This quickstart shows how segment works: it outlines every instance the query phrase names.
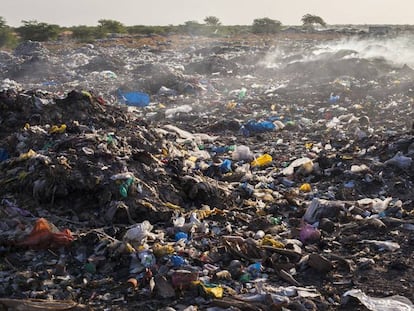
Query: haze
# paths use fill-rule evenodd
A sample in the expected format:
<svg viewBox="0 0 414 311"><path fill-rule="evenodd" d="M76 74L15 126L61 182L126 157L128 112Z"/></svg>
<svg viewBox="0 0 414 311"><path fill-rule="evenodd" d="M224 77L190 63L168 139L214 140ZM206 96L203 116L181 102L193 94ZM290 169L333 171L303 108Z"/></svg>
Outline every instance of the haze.
<svg viewBox="0 0 414 311"><path fill-rule="evenodd" d="M85 25L96 26L99 19L113 19L121 22L127 26L136 25L178 25L191 20L203 23L205 16L217 16L224 25L251 25L254 19L266 17L281 21L283 25L299 25L301 17L308 13L321 16L329 24L413 24L414 0L348 0L344 1L324 0L209 0L202 1L190 0L153 0L149 1L131 0L104 1L100 0L36 0L1 0L1 16L6 19L7 24L14 27L20 26L22 20L33 20L65 26Z"/></svg>

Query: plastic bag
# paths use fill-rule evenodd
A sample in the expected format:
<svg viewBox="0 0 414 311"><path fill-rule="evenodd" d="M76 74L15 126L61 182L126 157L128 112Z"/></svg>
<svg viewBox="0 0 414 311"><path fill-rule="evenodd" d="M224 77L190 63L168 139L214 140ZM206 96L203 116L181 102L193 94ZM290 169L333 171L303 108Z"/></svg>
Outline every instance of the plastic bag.
<svg viewBox="0 0 414 311"><path fill-rule="evenodd" d="M150 223L149 221L144 221L144 222L136 224L126 232L125 237L126 240L132 242L137 242L138 244L142 244L146 242L148 236L152 235L150 231L154 228L153 227Z"/></svg>
<svg viewBox="0 0 414 311"><path fill-rule="evenodd" d="M408 298L401 296L397 295L383 298L379 298L367 296L365 293L358 289L354 289L348 291L343 295L344 297L351 296L358 299L365 307L372 311L414 311L414 306Z"/></svg>

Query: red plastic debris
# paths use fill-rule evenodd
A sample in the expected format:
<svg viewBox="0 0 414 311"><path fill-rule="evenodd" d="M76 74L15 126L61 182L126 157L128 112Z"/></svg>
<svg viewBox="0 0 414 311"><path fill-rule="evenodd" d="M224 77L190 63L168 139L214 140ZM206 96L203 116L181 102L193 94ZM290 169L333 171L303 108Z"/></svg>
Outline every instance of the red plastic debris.
<svg viewBox="0 0 414 311"><path fill-rule="evenodd" d="M39 218L36 222L30 234L22 241L16 243L17 246L22 246L37 249L58 248L64 246L68 246L74 239L73 235L69 229L65 229L60 232L54 225L50 223L44 218Z"/></svg>

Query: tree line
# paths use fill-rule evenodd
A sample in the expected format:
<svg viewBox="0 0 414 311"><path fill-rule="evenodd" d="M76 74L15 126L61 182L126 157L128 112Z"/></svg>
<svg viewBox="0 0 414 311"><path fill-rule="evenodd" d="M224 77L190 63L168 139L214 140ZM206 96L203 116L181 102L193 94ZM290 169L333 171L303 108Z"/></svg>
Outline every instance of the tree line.
<svg viewBox="0 0 414 311"><path fill-rule="evenodd" d="M243 25L229 26L224 26L216 16L207 16L202 24L196 21L186 21L183 25L153 26L140 25L130 26L126 26L119 21L108 19L100 19L97 26L91 26L81 25L69 27L62 27L58 25L41 22L36 20L22 21L22 25L18 27L10 27L4 18L0 16L0 47L12 48L20 41L32 40L33 41L46 41L55 40L65 33L74 39L84 42L91 42L97 39L105 38L112 34L118 34L143 35L156 34L163 35L174 33L196 35L232 35L244 33L265 34L270 34L279 32L282 28L282 22L267 17L254 19L252 25L242 26ZM312 28L316 25L327 26L322 18L318 16L310 14L305 14L301 20L303 27Z"/></svg>

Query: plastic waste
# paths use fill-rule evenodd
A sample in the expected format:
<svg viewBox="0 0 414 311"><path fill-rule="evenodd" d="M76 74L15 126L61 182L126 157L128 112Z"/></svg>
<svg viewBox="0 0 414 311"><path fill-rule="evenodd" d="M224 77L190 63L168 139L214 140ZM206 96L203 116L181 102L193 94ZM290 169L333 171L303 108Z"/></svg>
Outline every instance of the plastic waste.
<svg viewBox="0 0 414 311"><path fill-rule="evenodd" d="M261 243L261 245L267 245L278 248L283 248L286 246L281 242L276 240L269 235L265 235L262 240Z"/></svg>
<svg viewBox="0 0 414 311"><path fill-rule="evenodd" d="M15 243L18 246L22 246L37 249L58 248L62 246L67 246L71 244L74 239L73 235L69 229L65 229L60 231L52 224L48 222L45 218L39 218L36 222L30 234L23 240Z"/></svg>
<svg viewBox="0 0 414 311"><path fill-rule="evenodd" d="M229 151L234 148L227 146L214 146L210 148L211 152L218 154L220 154L225 153Z"/></svg>
<svg viewBox="0 0 414 311"><path fill-rule="evenodd" d="M329 99L329 103L333 104L334 103L338 102L340 98L340 96L338 95L334 95L334 93L331 93Z"/></svg>
<svg viewBox="0 0 414 311"><path fill-rule="evenodd" d="M300 234L300 239L303 243L307 243L310 242L310 243L318 241L320 239L321 235L320 231L316 228L309 224L305 224L301 229Z"/></svg>
<svg viewBox="0 0 414 311"><path fill-rule="evenodd" d="M223 288L221 285L209 283L205 283L198 281L200 283L198 283L203 291L205 295L210 296L216 298L223 298L224 289Z"/></svg>
<svg viewBox="0 0 414 311"><path fill-rule="evenodd" d="M246 182L243 182L240 186L240 188L244 190L249 196L253 195L254 191L254 186Z"/></svg>
<svg viewBox="0 0 414 311"><path fill-rule="evenodd" d="M188 240L188 234L184 232L180 232L182 231L178 232L175 235L175 241L177 241L177 242L181 240L184 240L186 243Z"/></svg>
<svg viewBox="0 0 414 311"><path fill-rule="evenodd" d="M138 256L140 260L142 265L147 268L154 266L156 263L156 259L154 255L149 251L147 250L145 250L138 253Z"/></svg>
<svg viewBox="0 0 414 311"><path fill-rule="evenodd" d="M129 189L133 183L134 181L134 179L133 178L129 178L119 186L119 190L122 197L125 198L129 195L128 194Z"/></svg>
<svg viewBox="0 0 414 311"><path fill-rule="evenodd" d="M171 280L173 287L181 289L185 289L190 287L194 284L192 283L198 280L198 272L196 271L181 270L177 270L173 272L171 276Z"/></svg>
<svg viewBox="0 0 414 311"><path fill-rule="evenodd" d="M141 245L144 244L149 236L152 236L151 229L152 231L153 227L150 222L146 220L146 221L136 224L126 232L124 238L128 241L137 243Z"/></svg>
<svg viewBox="0 0 414 311"><path fill-rule="evenodd" d="M390 251L392 252L397 250L400 249L400 245L397 243L391 241L387 241L369 240L363 240L359 243L366 243L373 244L379 248L379 250L385 250Z"/></svg>
<svg viewBox="0 0 414 311"><path fill-rule="evenodd" d="M245 98L247 91L247 89L245 88L241 88L238 94L238 99L241 100Z"/></svg>
<svg viewBox="0 0 414 311"><path fill-rule="evenodd" d="M241 146L236 146L234 151L232 154L232 159L235 161L244 161L249 162L253 160L254 156L249 147L244 145L239 145Z"/></svg>
<svg viewBox="0 0 414 311"><path fill-rule="evenodd" d="M155 256L157 257L161 257L172 254L174 252L174 248L170 245L161 245L157 243L155 243L152 249Z"/></svg>
<svg viewBox="0 0 414 311"><path fill-rule="evenodd" d="M175 90L168 88L164 86L161 86L160 89L159 89L157 94L159 95L166 96L173 96L177 95L177 92Z"/></svg>
<svg viewBox="0 0 414 311"><path fill-rule="evenodd" d="M170 108L165 110L165 117L168 119L174 118L178 113L187 113L191 112L193 108L189 105L183 105L174 108Z"/></svg>
<svg viewBox="0 0 414 311"><path fill-rule="evenodd" d="M0 162L7 160L9 157L9 155L6 149L2 148L0 148Z"/></svg>
<svg viewBox="0 0 414 311"><path fill-rule="evenodd" d="M121 91L123 90L118 89L118 98L120 102L125 104L129 106L144 107L149 105L150 101L150 97L148 94L140 92L135 91L127 92Z"/></svg>
<svg viewBox="0 0 414 311"><path fill-rule="evenodd" d="M368 309L372 311L414 311L414 306L411 301L407 298L403 296L397 295L382 298L372 297L367 295L359 289L353 289L344 293L343 296L344 297L350 296L356 298Z"/></svg>
<svg viewBox="0 0 414 311"><path fill-rule="evenodd" d="M271 164L273 159L272 158L269 154L265 154L260 156L251 162L251 166L254 167L258 167L265 166Z"/></svg>
<svg viewBox="0 0 414 311"><path fill-rule="evenodd" d="M402 169L407 169L411 166L412 162L412 158L403 155L402 152L398 152L394 157L384 162L385 165L393 165L398 167Z"/></svg>
<svg viewBox="0 0 414 311"><path fill-rule="evenodd" d="M369 199L371 198L365 198L357 201L359 207L369 207L374 211L377 213L383 212L388 208L389 204L392 200L392 199L393 198L389 197L382 200L379 198Z"/></svg>
<svg viewBox="0 0 414 311"><path fill-rule="evenodd" d="M172 263L174 267L179 267L184 265L185 263L185 259L180 256L176 255L172 255L174 256L171 256L171 263Z"/></svg>
<svg viewBox="0 0 414 311"><path fill-rule="evenodd" d="M311 202L306 211L304 215L304 219L308 224L313 224L317 222L324 217L329 219L334 218L338 215L341 210L345 208L345 203L338 201L331 201L323 199L314 198Z"/></svg>
<svg viewBox="0 0 414 311"><path fill-rule="evenodd" d="M260 275L263 268L262 264L260 262L256 262L256 263L249 265L246 270L250 275L253 278L258 278Z"/></svg>
<svg viewBox="0 0 414 311"><path fill-rule="evenodd" d="M309 183L305 183L301 185L299 189L300 191L305 192L311 192L312 190L311 185Z"/></svg>
<svg viewBox="0 0 414 311"><path fill-rule="evenodd" d="M276 127L271 121L262 121L258 122L253 120L250 120L240 128L241 133L245 136L250 136L251 134L269 132L269 131L273 131Z"/></svg>
<svg viewBox="0 0 414 311"><path fill-rule="evenodd" d="M293 161L289 166L282 170L282 174L286 175L290 175L294 174L296 168L303 168L304 172L308 173L312 172L313 168L313 164L312 160L306 157L302 157L304 158L300 158Z"/></svg>
<svg viewBox="0 0 414 311"><path fill-rule="evenodd" d="M52 126L49 131L50 134L54 134L56 133L61 134L65 132L67 127L66 124L63 124L59 126L55 125Z"/></svg>
<svg viewBox="0 0 414 311"><path fill-rule="evenodd" d="M231 171L232 170L231 165L232 167L232 161L228 159L226 159L221 163L220 167L220 171L223 173L227 173Z"/></svg>

